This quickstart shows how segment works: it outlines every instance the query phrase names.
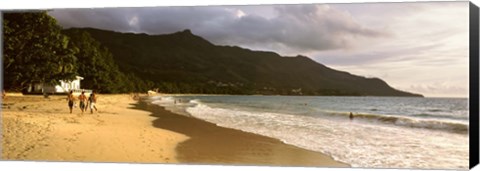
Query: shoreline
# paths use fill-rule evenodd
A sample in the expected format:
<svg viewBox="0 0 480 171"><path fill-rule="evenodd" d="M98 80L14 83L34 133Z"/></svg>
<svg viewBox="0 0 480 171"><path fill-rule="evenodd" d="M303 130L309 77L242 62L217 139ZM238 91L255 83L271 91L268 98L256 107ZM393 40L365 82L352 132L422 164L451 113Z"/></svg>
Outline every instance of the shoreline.
<svg viewBox="0 0 480 171"><path fill-rule="evenodd" d="M385 96L365 95L308 95L288 94L207 94L187 93L158 93L156 94L151 95L154 96L289 96L310 97L384 97L411 98L464 98L464 99L469 97L439 97L427 96L429 97L423 96Z"/></svg>
<svg viewBox="0 0 480 171"><path fill-rule="evenodd" d="M221 127L209 122L192 117L185 116L173 113L160 106L148 103L143 98L135 105L134 109L149 111L151 115L158 118L153 121L153 126L157 128L169 130L188 136L188 140L179 143L176 149L178 161L182 164L202 164L225 165L245 165L268 166L299 166L322 167L350 167L350 165L337 161L325 154L319 152L308 150L302 148L287 144L277 139L233 129Z"/></svg>

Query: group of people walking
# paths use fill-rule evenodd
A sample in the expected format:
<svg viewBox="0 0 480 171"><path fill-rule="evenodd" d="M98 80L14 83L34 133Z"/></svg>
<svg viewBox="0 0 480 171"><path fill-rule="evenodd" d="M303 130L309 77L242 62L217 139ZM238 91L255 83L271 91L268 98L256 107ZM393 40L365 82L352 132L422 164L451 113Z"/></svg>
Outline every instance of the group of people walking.
<svg viewBox="0 0 480 171"><path fill-rule="evenodd" d="M90 112L93 113L93 110L97 111L96 105L97 97L95 91L92 92L88 98L86 96L84 91L82 91L80 95L78 97L79 102L79 106L82 112L82 114L90 108ZM68 104L70 111L71 114L73 109L75 98L73 94L73 91L70 91L67 97Z"/></svg>

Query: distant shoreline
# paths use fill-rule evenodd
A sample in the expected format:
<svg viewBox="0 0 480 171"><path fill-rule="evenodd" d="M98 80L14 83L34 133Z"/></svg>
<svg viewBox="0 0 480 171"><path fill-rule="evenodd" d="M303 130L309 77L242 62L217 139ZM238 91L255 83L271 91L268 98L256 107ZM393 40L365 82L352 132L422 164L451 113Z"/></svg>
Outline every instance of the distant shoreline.
<svg viewBox="0 0 480 171"><path fill-rule="evenodd" d="M295 96L314 97L316 96L321 97L397 97L416 98L469 98L467 97L434 97L414 96L378 96L364 95L366 96L358 95L292 95L272 94L209 94L181 93L157 93L159 94L151 95L152 96Z"/></svg>

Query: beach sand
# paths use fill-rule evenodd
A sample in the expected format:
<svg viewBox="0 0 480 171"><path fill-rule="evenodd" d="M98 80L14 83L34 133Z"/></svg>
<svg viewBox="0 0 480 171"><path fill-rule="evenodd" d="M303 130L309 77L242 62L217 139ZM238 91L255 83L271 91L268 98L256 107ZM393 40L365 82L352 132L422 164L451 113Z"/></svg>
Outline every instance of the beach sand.
<svg viewBox="0 0 480 171"><path fill-rule="evenodd" d="M131 99L129 95L99 95L97 104L98 112L81 114L80 108L74 108L73 114L69 114L66 100L64 96L52 96L48 99L38 96L22 96L8 94L2 105L2 160L24 160L57 161L104 162L131 162L154 163L177 163L175 148L178 143L189 139L184 135L162 129L152 127L152 122L155 118L145 111L129 109L130 105L137 102Z"/></svg>
<svg viewBox="0 0 480 171"><path fill-rule="evenodd" d="M7 99L2 103L2 160L72 161L87 162L172 163L195 164L248 165L292 166L345 167L349 167L349 165L335 161L330 157L321 153L307 150L286 144L276 139L232 129L220 127L214 124L190 117L175 114L165 110L162 107L132 100L129 95L99 95L97 106L99 110L93 114L87 113L81 115L80 109L74 108L73 114L69 114L66 99L62 96L52 96L48 99L38 96L7 95Z"/></svg>

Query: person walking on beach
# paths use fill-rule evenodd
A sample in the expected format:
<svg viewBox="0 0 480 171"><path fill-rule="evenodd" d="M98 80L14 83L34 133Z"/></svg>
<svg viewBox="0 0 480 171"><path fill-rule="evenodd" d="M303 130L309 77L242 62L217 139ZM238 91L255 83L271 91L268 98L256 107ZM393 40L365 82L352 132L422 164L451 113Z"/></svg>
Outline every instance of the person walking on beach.
<svg viewBox="0 0 480 171"><path fill-rule="evenodd" d="M84 111L88 108L86 108L86 104L87 98L84 93L86 92L82 91L81 94L82 95L79 95L80 104L79 105L83 115Z"/></svg>
<svg viewBox="0 0 480 171"><path fill-rule="evenodd" d="M73 107L74 103L74 100L73 91L70 91L67 97L68 104L70 111L70 115L72 112Z"/></svg>
<svg viewBox="0 0 480 171"><path fill-rule="evenodd" d="M89 105L91 112L92 113L93 113L93 109L95 109L96 112L97 110L97 109L95 105L96 103L97 98L95 92L96 91L92 91L92 93L90 95L88 99Z"/></svg>

